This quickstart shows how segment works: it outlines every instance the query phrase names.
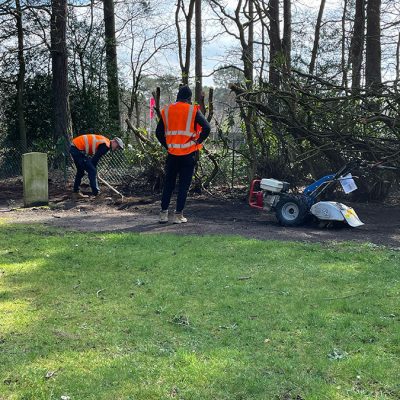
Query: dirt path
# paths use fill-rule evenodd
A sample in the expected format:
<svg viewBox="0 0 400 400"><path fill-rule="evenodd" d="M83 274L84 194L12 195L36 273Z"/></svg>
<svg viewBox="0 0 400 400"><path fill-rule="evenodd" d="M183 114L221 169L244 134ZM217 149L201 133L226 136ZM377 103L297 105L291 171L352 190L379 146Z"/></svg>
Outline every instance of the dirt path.
<svg viewBox="0 0 400 400"><path fill-rule="evenodd" d="M347 204L354 207L365 226L357 228L320 229L315 224L296 228L286 228L278 225L274 216L257 210L250 209L245 201L235 200L221 200L212 198L194 197L189 198L185 214L189 219L188 224L176 225L170 223L163 225L158 224L159 199L144 197L130 198L130 203L126 205L116 205L115 200L105 196L98 202L86 200L74 202L66 195L50 191L51 209L32 208L14 210L21 205L21 197L16 190L6 192L3 189L0 199L0 220L5 219L14 223L39 223L79 231L117 231L149 233L165 233L207 235L205 234L230 234L265 240L288 240L318 242L329 241L347 241L368 242L400 249L400 207L380 204Z"/></svg>

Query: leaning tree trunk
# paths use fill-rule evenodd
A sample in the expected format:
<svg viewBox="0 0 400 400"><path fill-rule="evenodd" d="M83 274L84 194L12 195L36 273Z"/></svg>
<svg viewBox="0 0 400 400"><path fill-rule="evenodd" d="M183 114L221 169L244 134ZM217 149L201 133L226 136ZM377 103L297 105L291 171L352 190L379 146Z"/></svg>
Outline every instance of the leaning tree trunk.
<svg viewBox="0 0 400 400"><path fill-rule="evenodd" d="M316 22L314 41L309 68L309 75L313 75L315 71L315 66L318 52L320 35L321 26L324 9L326 1L327 0L321 0L321 2L317 19L317 24Z"/></svg>
<svg viewBox="0 0 400 400"><path fill-rule="evenodd" d="M65 150L68 150L69 145L72 135L72 126L69 106L68 83L67 53L66 42L67 0L53 0L52 4L51 27L51 45L52 67L52 91L53 113L53 134L56 142L63 143ZM57 164L62 160L56 160Z"/></svg>
<svg viewBox="0 0 400 400"><path fill-rule="evenodd" d="M113 129L117 131L121 130L119 91L118 75L117 54L117 50L115 32L115 23L114 0L104 0L104 13L105 35L106 57L107 82L108 94L108 101L109 115L113 125Z"/></svg>

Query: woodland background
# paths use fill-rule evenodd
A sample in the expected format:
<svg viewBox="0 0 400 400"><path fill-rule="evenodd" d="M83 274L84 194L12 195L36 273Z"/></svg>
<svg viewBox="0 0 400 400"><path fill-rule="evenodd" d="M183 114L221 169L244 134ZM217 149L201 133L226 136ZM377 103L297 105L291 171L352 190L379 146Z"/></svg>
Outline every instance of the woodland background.
<svg viewBox="0 0 400 400"><path fill-rule="evenodd" d="M361 160L370 165L387 165L392 169L370 168L360 174L358 197L364 200L381 200L398 187L400 158L400 4L393 0L353 0L309 2L299 0L239 1L208 0L146 1L26 0L3 0L0 5L0 173L3 178L20 173L20 154L27 151L47 151L53 170L68 167L68 142L79 129L91 127L109 136L119 135L131 145L119 158L106 160L103 169L116 172L115 177L131 185L143 185L156 191L162 185L164 152L153 136L160 107L174 100L180 83L189 84L213 128L196 173L195 187L200 190L219 185L246 185L253 176L274 177L299 185L337 169L349 160ZM156 101L156 117L150 120L149 103L152 96Z"/></svg>

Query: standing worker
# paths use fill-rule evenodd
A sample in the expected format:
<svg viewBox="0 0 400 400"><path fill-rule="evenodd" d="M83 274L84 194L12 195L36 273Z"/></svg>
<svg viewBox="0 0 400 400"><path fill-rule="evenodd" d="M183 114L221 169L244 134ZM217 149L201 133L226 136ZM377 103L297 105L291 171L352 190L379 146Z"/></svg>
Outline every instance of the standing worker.
<svg viewBox="0 0 400 400"><path fill-rule="evenodd" d="M177 200L173 223L179 224L187 222L187 218L183 217L183 210L185 206L188 191L193 177L194 169L198 159L198 152L202 147L202 143L208 136L211 130L210 125L204 116L200 111L198 105L192 105L191 102L192 93L189 87L185 85L180 87L177 97L176 102L163 108L161 112L162 117L158 123L156 130L156 136L159 141L168 151L165 170L166 174L161 203L161 209L159 219L160 223L168 223L168 209L170 202L172 193L175 187L177 177L179 174L179 180Z"/></svg>
<svg viewBox="0 0 400 400"><path fill-rule="evenodd" d="M75 199L82 197L88 197L80 192L81 181L86 171L88 176L92 193L96 197L99 193L99 189L97 181L97 165L101 157L107 153L110 149L113 151L124 148L124 143L120 138L116 137L111 140L102 135L96 134L94 130L89 129L87 134L83 134L73 139L70 149L70 153L74 161L77 170L75 178L73 191Z"/></svg>

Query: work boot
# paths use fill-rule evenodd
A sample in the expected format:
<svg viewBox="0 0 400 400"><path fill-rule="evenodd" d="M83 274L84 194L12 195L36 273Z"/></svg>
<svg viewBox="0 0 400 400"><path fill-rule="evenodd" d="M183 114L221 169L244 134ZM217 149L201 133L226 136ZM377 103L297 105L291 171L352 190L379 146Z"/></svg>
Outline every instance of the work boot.
<svg viewBox="0 0 400 400"><path fill-rule="evenodd" d="M76 201L82 199L89 198L89 196L84 194L79 191L77 192L73 192L72 195L72 199Z"/></svg>
<svg viewBox="0 0 400 400"><path fill-rule="evenodd" d="M175 212L174 217L173 223L176 224L187 223L188 219L183 216L183 212Z"/></svg>
<svg viewBox="0 0 400 400"><path fill-rule="evenodd" d="M103 202L104 199L100 195L100 193L94 194L93 192L90 197L90 200L94 203L99 203Z"/></svg>
<svg viewBox="0 0 400 400"><path fill-rule="evenodd" d="M159 216L159 223L162 224L167 223L168 221L168 210L161 210Z"/></svg>

